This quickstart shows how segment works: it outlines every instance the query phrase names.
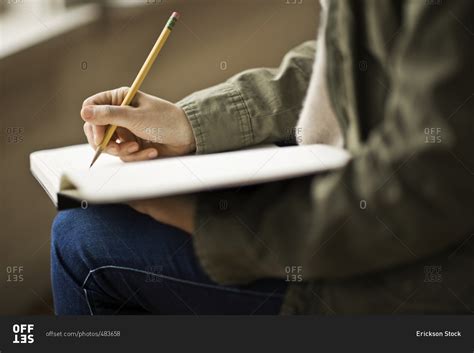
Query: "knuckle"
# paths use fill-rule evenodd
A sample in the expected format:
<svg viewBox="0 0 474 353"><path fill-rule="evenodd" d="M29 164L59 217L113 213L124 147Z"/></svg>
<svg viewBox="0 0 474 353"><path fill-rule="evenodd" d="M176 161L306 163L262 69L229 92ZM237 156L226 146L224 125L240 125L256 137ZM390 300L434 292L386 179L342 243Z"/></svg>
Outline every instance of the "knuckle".
<svg viewBox="0 0 474 353"><path fill-rule="evenodd" d="M92 103L92 97L89 97L85 99L82 104L82 107L84 107L88 105L91 105Z"/></svg>
<svg viewBox="0 0 474 353"><path fill-rule="evenodd" d="M119 96L123 96L124 97L128 92L130 88L127 86L123 86L118 89L119 95Z"/></svg>

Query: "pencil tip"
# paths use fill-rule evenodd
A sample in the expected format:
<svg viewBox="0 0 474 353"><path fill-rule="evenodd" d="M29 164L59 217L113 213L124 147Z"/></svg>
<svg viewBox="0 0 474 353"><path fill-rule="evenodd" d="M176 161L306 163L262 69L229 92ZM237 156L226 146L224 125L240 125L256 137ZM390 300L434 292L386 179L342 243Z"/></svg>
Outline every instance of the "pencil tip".
<svg viewBox="0 0 474 353"><path fill-rule="evenodd" d="M89 170L92 167L100 155L102 151L100 148L101 147L98 147L95 154L93 159L90 165Z"/></svg>

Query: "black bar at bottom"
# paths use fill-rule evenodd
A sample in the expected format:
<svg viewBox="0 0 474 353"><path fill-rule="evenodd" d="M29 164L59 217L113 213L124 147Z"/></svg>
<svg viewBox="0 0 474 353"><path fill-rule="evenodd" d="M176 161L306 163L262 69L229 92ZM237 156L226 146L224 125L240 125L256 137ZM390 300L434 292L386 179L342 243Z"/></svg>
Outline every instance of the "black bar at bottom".
<svg viewBox="0 0 474 353"><path fill-rule="evenodd" d="M50 316L40 316L18 317L8 316L0 317L0 353L21 352L178 352L216 351L223 352L348 352L474 352L474 316L325 316L278 317L223 316L219 317L165 316L56 317Z"/></svg>

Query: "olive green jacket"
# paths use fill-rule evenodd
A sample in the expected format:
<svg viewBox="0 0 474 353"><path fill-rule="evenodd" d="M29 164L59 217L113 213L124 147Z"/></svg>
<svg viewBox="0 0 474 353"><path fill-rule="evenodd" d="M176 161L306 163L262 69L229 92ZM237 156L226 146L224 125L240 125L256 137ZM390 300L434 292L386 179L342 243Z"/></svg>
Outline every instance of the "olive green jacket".
<svg viewBox="0 0 474 353"><path fill-rule="evenodd" d="M223 284L246 284L260 278L281 278L290 281L282 313L466 313L474 311L474 74L474 2L466 0L402 0L359 0L355 1L330 1L326 36L328 65L327 78L331 102L343 131L345 146L355 157L345 168L329 173L239 189L210 192L199 195L195 248L202 265L214 280ZM314 42L307 42L288 53L278 69L265 68L246 71L217 86L192 94L180 102L190 121L195 135L198 153L210 153L270 142L295 142L294 130L310 78L315 50Z"/></svg>

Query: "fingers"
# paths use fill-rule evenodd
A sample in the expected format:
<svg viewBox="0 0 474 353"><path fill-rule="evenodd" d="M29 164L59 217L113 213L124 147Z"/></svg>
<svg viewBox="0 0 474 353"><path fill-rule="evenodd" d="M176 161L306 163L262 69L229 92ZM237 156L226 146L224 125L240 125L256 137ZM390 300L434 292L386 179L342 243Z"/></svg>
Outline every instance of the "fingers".
<svg viewBox="0 0 474 353"><path fill-rule="evenodd" d="M106 127L104 126L99 126L93 125L87 122L84 125L84 131L86 135L89 144L94 148L95 148L102 142L105 132Z"/></svg>
<svg viewBox="0 0 474 353"><path fill-rule="evenodd" d="M93 133L94 126L89 123L85 123L84 126L84 130L88 143L95 151L102 140L100 139L97 143L94 137L94 131ZM104 152L115 156L119 156L120 152L120 145L114 141L110 141L106 148Z"/></svg>
<svg viewBox="0 0 474 353"><path fill-rule="evenodd" d="M98 145L102 142L105 132L105 128L107 127L103 126L91 125L92 127L93 136L93 140L96 145Z"/></svg>
<svg viewBox="0 0 474 353"><path fill-rule="evenodd" d="M104 152L112 155L120 157L122 161L127 162L143 161L157 158L159 153L156 148L147 148L140 150L140 146L137 142L133 141L118 143L111 140L104 151ZM91 132L85 132L89 143L95 150L97 146L92 140L92 136ZM91 129L85 125L85 126L85 131Z"/></svg>
<svg viewBox="0 0 474 353"><path fill-rule="evenodd" d="M119 148L117 155L122 158L123 157L136 152L140 149L140 147L138 143L134 141L129 141L131 142L125 142L118 144Z"/></svg>
<svg viewBox="0 0 474 353"><path fill-rule="evenodd" d="M137 141L137 137L132 133L128 130L123 128L117 128L116 130L116 134L118 138L121 142L136 141Z"/></svg>
<svg viewBox="0 0 474 353"><path fill-rule="evenodd" d="M84 125L84 132L87 138L88 143L95 149L103 140L106 128L105 126L97 126L86 122ZM124 142L132 141L136 141L136 137L131 132L127 130L122 128L118 128L115 133L114 136L118 137L119 142L123 143ZM112 137L111 143L117 138Z"/></svg>
<svg viewBox="0 0 474 353"><path fill-rule="evenodd" d="M83 107L90 105L121 105L125 97L129 90L129 87L123 87L107 91L101 92L90 97L83 101ZM139 106L143 99L144 93L137 91L133 100L132 101L131 106Z"/></svg>
<svg viewBox="0 0 474 353"><path fill-rule="evenodd" d="M128 86L99 93L88 98L83 103L81 112L81 116L83 120L92 124L93 125L115 125L130 128L132 124L137 123L130 119L136 111L133 107L143 103L145 100L145 94L141 92L137 92L130 106L120 106L129 90ZM94 140L98 143L103 137L104 130L93 127L93 131L95 136Z"/></svg>
<svg viewBox="0 0 474 353"><path fill-rule="evenodd" d="M158 151L154 148L147 148L137 152L128 154L126 153L121 154L120 157L122 161L127 162L143 161L153 159L157 157L158 157Z"/></svg>
<svg viewBox="0 0 474 353"><path fill-rule="evenodd" d="M97 145L94 140L94 137L93 128L91 124L86 122L84 125L84 132L86 136L87 140L89 144L94 149L96 149Z"/></svg>
<svg viewBox="0 0 474 353"><path fill-rule="evenodd" d="M158 149L141 145L141 141L137 136L140 132L141 110L135 106L143 105L143 109L146 109L147 95L141 92L137 92L131 106L120 106L126 95L129 90L126 86L115 90L102 92L88 98L84 101L81 112L81 117L85 121L84 130L89 144L95 149L102 142L108 125L114 125L118 127L112 140L106 147L105 152L120 157L124 162L140 161L152 159L158 157Z"/></svg>
<svg viewBox="0 0 474 353"><path fill-rule="evenodd" d="M89 105L82 108L81 112L81 116L84 121L90 123L94 125L114 125L124 127L130 130L132 129L134 124L136 124L136 119L132 119L136 109L128 106L120 107L122 106L106 105L98 105L94 106Z"/></svg>

